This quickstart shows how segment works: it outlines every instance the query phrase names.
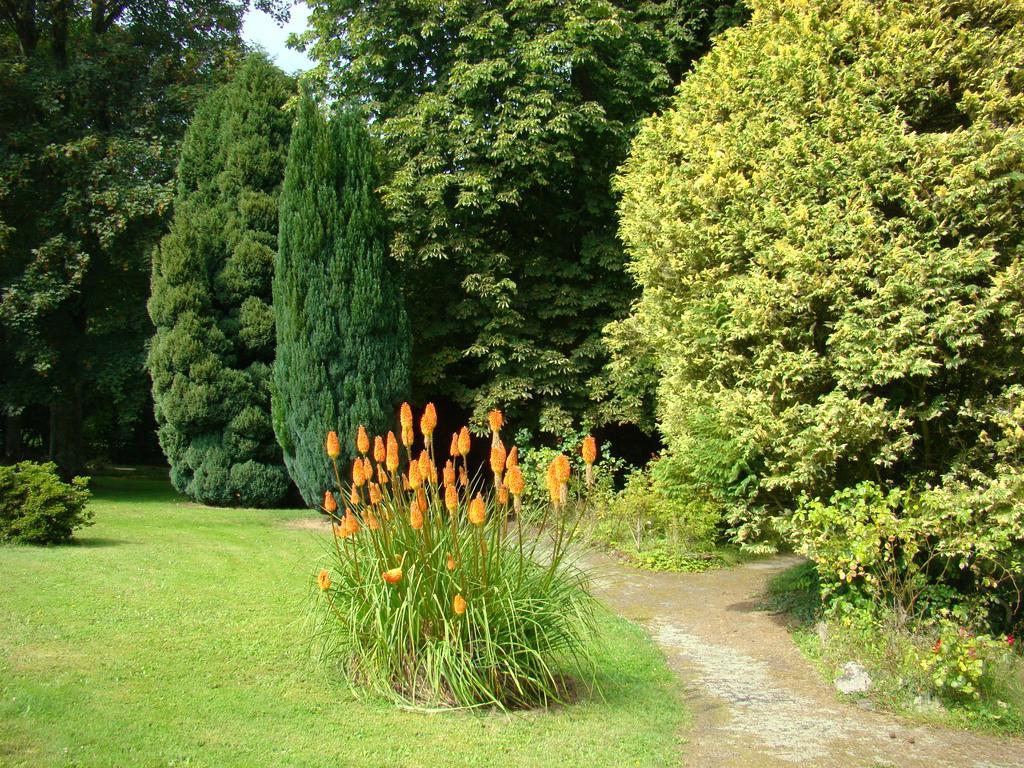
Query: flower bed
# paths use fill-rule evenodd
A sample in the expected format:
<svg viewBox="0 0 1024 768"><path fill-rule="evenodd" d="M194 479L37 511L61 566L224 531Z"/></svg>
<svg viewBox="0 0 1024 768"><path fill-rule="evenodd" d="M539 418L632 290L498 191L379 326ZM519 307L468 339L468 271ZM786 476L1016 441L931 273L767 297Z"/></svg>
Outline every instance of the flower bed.
<svg viewBox="0 0 1024 768"><path fill-rule="evenodd" d="M566 502L570 468L566 456L555 458L547 472L550 503L540 515L538 528L527 529L522 523L523 477L514 447L508 452L501 440L502 416L497 410L490 414L491 440L489 472L472 473L468 461L472 437L467 427L453 435L443 467L434 444L436 412L429 404L420 418L421 446L417 451L411 408L402 405L400 440L392 433L372 440L361 427L355 440L359 454L344 480L336 461L341 448L336 434L329 433L325 447L335 469L336 489L325 491L322 509L332 517L333 544L328 563L318 574L317 634L326 655L339 659L349 680L357 687L420 706L538 706L565 699L570 679L585 677L590 667L588 641L593 631L595 602L587 590L587 577L570 555L579 518ZM591 479L597 447L590 440L584 456Z"/></svg>

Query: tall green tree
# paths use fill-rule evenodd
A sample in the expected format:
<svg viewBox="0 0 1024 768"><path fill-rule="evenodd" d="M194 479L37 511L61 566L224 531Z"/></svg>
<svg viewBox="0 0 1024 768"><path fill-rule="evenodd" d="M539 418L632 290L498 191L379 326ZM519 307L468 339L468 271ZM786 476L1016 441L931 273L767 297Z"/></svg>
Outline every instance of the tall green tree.
<svg viewBox="0 0 1024 768"><path fill-rule="evenodd" d="M150 252L169 215L178 145L196 102L242 52L241 18L250 3L225 0L155 3L144 0L11 0L0 4L0 245L0 407L8 418L5 435L12 453L17 454L17 416L29 408L49 409L49 452L70 475L82 467L84 422L93 414L106 413L130 420L146 403L144 340L152 333L145 313ZM269 0L264 6L279 10L285 3Z"/></svg>
<svg viewBox="0 0 1024 768"><path fill-rule="evenodd" d="M336 430L342 438L343 461L351 458L358 425L380 434L391 424L396 407L409 393L409 324L389 253L387 221L376 193L378 178L369 133L359 112L341 108L329 123L309 94L303 96L292 136L280 206L279 242L273 289L278 351L274 367L274 427L290 474L307 504L318 504L331 479L323 445L326 432Z"/></svg>
<svg viewBox="0 0 1024 768"><path fill-rule="evenodd" d="M599 329L627 312L634 294L623 268L625 258L616 237L611 175L623 158L637 121L659 108L714 32L744 16L738 2L616 2L612 0L512 0L434 4L411 1L313 0L307 44L319 65L316 75L332 94L368 105L388 173L381 193L395 229L394 252L403 263L414 333L414 385L424 396L446 395L474 410L481 424L490 406L505 406L519 423L538 420L541 427L559 432L579 417L601 418L594 401L605 393L598 376L607 358Z"/></svg>
<svg viewBox="0 0 1024 768"><path fill-rule="evenodd" d="M176 488L197 501L210 504L273 505L285 495L289 482L270 420L270 374L275 352L271 286L277 242L277 207L292 119L284 108L294 92L294 83L261 54L250 54L229 83L212 93L199 107L183 142L171 228L153 254L150 314L156 329L148 360L161 445L171 465L171 479Z"/></svg>
<svg viewBox="0 0 1024 768"><path fill-rule="evenodd" d="M746 540L771 533L770 517L788 514L801 494L822 498L862 480L971 493L950 503L952 516L970 505L985 515L1003 515L1007 533L1018 524L1024 489L1024 230L1024 6L989 0L845 0L805 3L757 0L751 24L723 35L680 88L670 110L645 122L621 175L622 230L643 295L630 319L612 330L630 346L642 339L642 365L654 359L660 381L659 416L664 434L697 498L714 498L732 513L737 534Z"/></svg>

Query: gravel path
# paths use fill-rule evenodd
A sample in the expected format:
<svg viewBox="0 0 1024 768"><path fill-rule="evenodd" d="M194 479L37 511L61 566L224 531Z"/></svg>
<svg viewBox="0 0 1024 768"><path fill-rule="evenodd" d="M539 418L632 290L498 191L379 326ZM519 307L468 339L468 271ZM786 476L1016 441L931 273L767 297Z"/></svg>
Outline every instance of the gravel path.
<svg viewBox="0 0 1024 768"><path fill-rule="evenodd" d="M753 768L797 765L824 768L872 768L892 765L901 768L1024 768L1024 740L981 735L907 723L896 716L864 710L853 703L842 701L793 644L782 618L757 609L769 576L797 562L790 557L698 574L649 573L624 566L604 557L593 557L596 592L614 610L644 626L665 653L684 684L684 696L694 716L693 728L686 736L684 764L697 768Z"/></svg>

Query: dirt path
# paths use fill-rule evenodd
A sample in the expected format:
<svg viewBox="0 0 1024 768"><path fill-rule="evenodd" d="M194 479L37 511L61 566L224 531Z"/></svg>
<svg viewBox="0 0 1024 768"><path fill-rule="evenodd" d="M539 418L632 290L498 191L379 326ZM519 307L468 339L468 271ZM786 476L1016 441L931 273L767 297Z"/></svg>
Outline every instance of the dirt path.
<svg viewBox="0 0 1024 768"><path fill-rule="evenodd" d="M609 558L594 557L596 593L616 611L644 626L663 650L684 684L685 698L694 715L693 729L686 735L685 764L694 768L755 768L797 765L820 768L863 768L881 766L908 768L1024 768L1024 740L991 737L909 724L892 715L867 711L852 703L843 702L795 647L781 618L756 609L769 577L797 561L785 558L699 574L665 574L640 571L617 564Z"/></svg>

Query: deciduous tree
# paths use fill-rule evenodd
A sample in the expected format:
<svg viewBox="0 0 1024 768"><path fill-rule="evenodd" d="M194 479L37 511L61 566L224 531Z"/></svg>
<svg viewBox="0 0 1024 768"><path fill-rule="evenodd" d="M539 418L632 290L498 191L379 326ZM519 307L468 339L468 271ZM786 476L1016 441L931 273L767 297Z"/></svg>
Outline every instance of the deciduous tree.
<svg viewBox="0 0 1024 768"><path fill-rule="evenodd" d="M479 425L492 405L508 408L518 423L531 421L558 432L580 417L600 418L592 397L601 385L594 380L607 360L599 329L627 312L634 292L623 270L624 256L615 234L614 202L608 181L623 157L637 120L658 108L714 32L742 15L735 2L613 2L609 0L535 0L489 3L364 2L360 0L313 0L308 42L319 65L317 75L332 94L368 105L388 172L381 193L395 229L394 251L405 267L409 305L414 314L414 383L421 394L445 395L474 410Z"/></svg>
<svg viewBox="0 0 1024 768"><path fill-rule="evenodd" d="M219 0L156 3L145 0L52 1L12 0L0 3L0 271L0 397L5 414L14 418L28 406L45 406L50 410L49 450L66 474L74 474L83 462L83 420L114 402L123 419L139 412L145 400L144 341L151 333L145 312L150 252L169 213L178 144L196 102L243 50L238 30L248 3ZM284 5L277 0L262 3L279 14Z"/></svg>

